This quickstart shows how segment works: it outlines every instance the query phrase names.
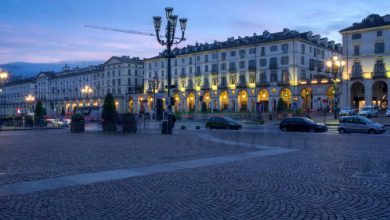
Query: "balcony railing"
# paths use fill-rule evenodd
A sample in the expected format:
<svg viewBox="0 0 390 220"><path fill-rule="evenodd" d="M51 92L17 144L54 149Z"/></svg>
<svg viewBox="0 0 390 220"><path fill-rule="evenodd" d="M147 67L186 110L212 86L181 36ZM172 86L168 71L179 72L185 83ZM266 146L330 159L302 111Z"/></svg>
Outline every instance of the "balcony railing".
<svg viewBox="0 0 390 220"><path fill-rule="evenodd" d="M203 84L201 88L203 90L209 90L210 89L209 80L204 80Z"/></svg>
<svg viewBox="0 0 390 220"><path fill-rule="evenodd" d="M374 68L373 77L374 78L385 78L386 76L386 71L384 65L385 64L375 64Z"/></svg>
<svg viewBox="0 0 390 220"><path fill-rule="evenodd" d="M281 81L278 81L277 84L279 86L288 86L289 84L289 82L285 80Z"/></svg>
<svg viewBox="0 0 390 220"><path fill-rule="evenodd" d="M250 66L249 68L248 66L248 71L251 72L255 72L256 71L256 67L252 66Z"/></svg>
<svg viewBox="0 0 390 220"><path fill-rule="evenodd" d="M218 89L227 89L227 83L225 82L226 83L221 83L218 85Z"/></svg>
<svg viewBox="0 0 390 220"><path fill-rule="evenodd" d="M232 73L236 73L237 71L237 69L235 68L229 68L229 72Z"/></svg>
<svg viewBox="0 0 390 220"><path fill-rule="evenodd" d="M268 82L258 82L257 85L257 87L269 87L270 85L270 83Z"/></svg>
<svg viewBox="0 0 390 220"><path fill-rule="evenodd" d="M270 62L269 69L277 69L278 67L277 63L271 63Z"/></svg>

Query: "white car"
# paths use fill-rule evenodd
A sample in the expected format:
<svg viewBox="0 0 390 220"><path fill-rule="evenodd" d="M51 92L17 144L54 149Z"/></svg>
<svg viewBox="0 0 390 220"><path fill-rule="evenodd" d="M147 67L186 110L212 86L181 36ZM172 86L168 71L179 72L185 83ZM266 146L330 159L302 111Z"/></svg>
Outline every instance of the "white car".
<svg viewBox="0 0 390 220"><path fill-rule="evenodd" d="M357 109L350 107L345 107L341 109L339 114L341 115L339 116L350 116L356 114L357 110Z"/></svg>
<svg viewBox="0 0 390 220"><path fill-rule="evenodd" d="M386 111L386 112L385 116L388 117L390 117L390 109L389 107Z"/></svg>
<svg viewBox="0 0 390 220"><path fill-rule="evenodd" d="M359 116L364 116L368 118L371 117L377 117L379 112L379 110L377 106L366 106L362 108L361 108L359 112L358 113Z"/></svg>

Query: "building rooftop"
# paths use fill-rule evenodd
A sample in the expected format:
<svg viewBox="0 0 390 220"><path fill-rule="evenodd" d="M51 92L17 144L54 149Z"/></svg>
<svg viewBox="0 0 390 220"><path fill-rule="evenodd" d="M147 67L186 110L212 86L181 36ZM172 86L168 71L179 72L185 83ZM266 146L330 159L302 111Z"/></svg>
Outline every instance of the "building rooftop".
<svg viewBox="0 0 390 220"><path fill-rule="evenodd" d="M37 78L35 77L29 77L31 78L21 79L23 80L12 81L5 84L4 87L19 85L20 85L28 83L35 83Z"/></svg>
<svg viewBox="0 0 390 220"><path fill-rule="evenodd" d="M324 37L322 39L320 35L315 35L310 31L301 33L297 31L285 28L282 32L271 33L265 30L262 35L258 35L255 33L251 36L239 37L235 39L234 37L230 37L225 41L221 42L215 41L212 43L197 43L194 45L188 45L182 48L176 48L172 51L174 55L182 55L192 53L208 51L213 50L231 48L241 46L258 44L291 39L300 39L308 41L321 47L341 52L342 47L339 43L337 44L333 41L328 41L328 38ZM166 50L157 56L145 60L150 60L165 57L166 55Z"/></svg>
<svg viewBox="0 0 390 220"><path fill-rule="evenodd" d="M359 23L355 23L351 26L347 28L340 30L340 33L344 32L349 31L364 29L368 28L377 27L383 26L390 25L390 14L384 15L386 16L381 16L377 14L372 14L361 20L363 21Z"/></svg>

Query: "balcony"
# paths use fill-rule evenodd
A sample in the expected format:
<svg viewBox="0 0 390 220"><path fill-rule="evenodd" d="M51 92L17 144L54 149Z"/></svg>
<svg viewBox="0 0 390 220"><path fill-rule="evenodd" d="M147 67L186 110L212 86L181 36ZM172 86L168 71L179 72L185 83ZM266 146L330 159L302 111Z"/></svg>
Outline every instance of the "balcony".
<svg viewBox="0 0 390 220"><path fill-rule="evenodd" d="M363 79L363 73L361 72L352 72L351 75L351 80L358 79Z"/></svg>
<svg viewBox="0 0 390 220"><path fill-rule="evenodd" d="M277 63L270 63L269 65L269 69L277 69L278 67Z"/></svg>
<svg viewBox="0 0 390 220"><path fill-rule="evenodd" d="M249 68L248 66L248 71L251 72L256 72L256 67L254 66L250 66Z"/></svg>
<svg viewBox="0 0 390 220"><path fill-rule="evenodd" d="M237 71L237 69L235 68L229 68L229 73L236 73Z"/></svg>
<svg viewBox="0 0 390 220"><path fill-rule="evenodd" d="M227 89L227 83L226 82L222 82L218 85L218 89Z"/></svg>
<svg viewBox="0 0 390 220"><path fill-rule="evenodd" d="M195 74L195 76L200 77L201 76L201 72L199 71L198 70Z"/></svg>
<svg viewBox="0 0 390 220"><path fill-rule="evenodd" d="M386 78L386 71L384 65L385 64L375 64L374 70L372 78L376 79L379 78Z"/></svg>
<svg viewBox="0 0 390 220"><path fill-rule="evenodd" d="M247 87L246 83L246 79L244 75L242 75L239 77L239 81L237 85L237 88L246 88Z"/></svg>
<svg viewBox="0 0 390 220"><path fill-rule="evenodd" d="M259 82L255 85L258 87L269 87L270 85L270 83L268 82Z"/></svg>
<svg viewBox="0 0 390 220"><path fill-rule="evenodd" d="M279 86L288 86L289 84L290 83L286 80L282 80L284 81L278 81L277 84Z"/></svg>
<svg viewBox="0 0 390 220"><path fill-rule="evenodd" d="M186 91L193 91L194 89L194 85L191 79L190 81L189 79L188 84L186 88Z"/></svg>

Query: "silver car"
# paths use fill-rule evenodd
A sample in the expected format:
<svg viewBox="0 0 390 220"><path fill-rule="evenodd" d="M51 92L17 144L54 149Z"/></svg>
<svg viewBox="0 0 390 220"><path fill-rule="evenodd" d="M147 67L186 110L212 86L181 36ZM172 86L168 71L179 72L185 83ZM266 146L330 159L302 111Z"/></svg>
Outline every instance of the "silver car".
<svg viewBox="0 0 390 220"><path fill-rule="evenodd" d="M379 112L379 110L377 106L366 106L362 108L361 108L359 112L358 113L359 116L364 116L369 118L370 117L377 117Z"/></svg>
<svg viewBox="0 0 390 220"><path fill-rule="evenodd" d="M346 116L355 115L357 113L357 109L350 107L345 107L341 109L339 115L342 116Z"/></svg>
<svg viewBox="0 0 390 220"><path fill-rule="evenodd" d="M351 132L364 133L368 133L372 134L379 133L384 133L385 131L385 126L376 122L372 121L369 119L365 117L361 116L346 116L348 117L344 117L340 118L340 122L338 128L339 133L347 133Z"/></svg>

